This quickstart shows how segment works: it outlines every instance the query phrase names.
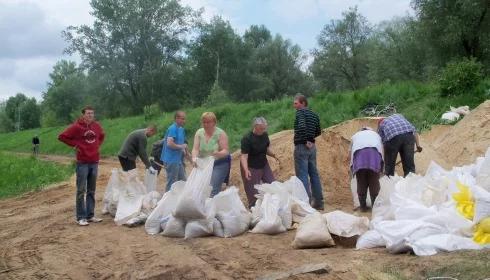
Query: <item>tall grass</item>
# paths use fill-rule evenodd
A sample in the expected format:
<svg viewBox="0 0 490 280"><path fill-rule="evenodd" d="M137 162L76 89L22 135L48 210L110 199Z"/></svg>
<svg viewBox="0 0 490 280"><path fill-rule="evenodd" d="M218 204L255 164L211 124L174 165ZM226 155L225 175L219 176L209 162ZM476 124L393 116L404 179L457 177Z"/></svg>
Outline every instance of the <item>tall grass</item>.
<svg viewBox="0 0 490 280"><path fill-rule="evenodd" d="M438 123L441 114L448 110L450 105L455 106L468 105L472 109L489 97L488 91L490 84L490 79L486 79L474 92L454 97L441 97L436 85L416 82L402 82L394 84L386 83L356 91L337 93L320 92L309 99L310 107L320 115L321 125L325 128L343 121L361 116L359 112L369 103L383 104L395 103L397 111L403 114L420 130L429 128L433 124ZM218 118L218 125L227 132L231 149L239 148L241 138L251 127L251 121L253 117L262 116L268 120L270 134L287 129L292 129L294 120L294 110L292 106L292 97L286 97L282 99L269 102L262 101L253 103L228 104L212 107L201 107L189 109L184 109L187 113L187 122L185 126L189 142L192 143L194 133L200 126L199 116L205 111L215 112ZM106 140L101 149L102 156L115 156L128 133L135 129L145 127L149 122L157 124L159 131L149 142L155 141L162 136L166 128L173 122L173 113L162 113L157 118L147 121L141 116L103 120L101 123L106 133ZM56 136L66 127L54 127L4 134L0 134L0 150L21 151L31 151L31 140L34 134L39 134L41 142L41 153L58 154L72 154L73 150L58 141Z"/></svg>
<svg viewBox="0 0 490 280"><path fill-rule="evenodd" d="M56 164L51 162L43 161L30 156L24 156L14 155L10 153L0 152L0 169L2 173L0 180L0 198L12 197L33 190L39 190L48 185L57 182L65 180L74 172L74 166Z"/></svg>

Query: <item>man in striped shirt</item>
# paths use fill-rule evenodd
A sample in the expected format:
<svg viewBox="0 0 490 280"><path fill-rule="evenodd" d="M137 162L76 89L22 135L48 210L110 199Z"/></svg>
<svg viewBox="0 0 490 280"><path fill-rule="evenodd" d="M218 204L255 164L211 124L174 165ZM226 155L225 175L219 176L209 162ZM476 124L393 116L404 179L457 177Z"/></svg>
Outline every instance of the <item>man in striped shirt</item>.
<svg viewBox="0 0 490 280"><path fill-rule="evenodd" d="M414 152L414 145L416 145L416 151L421 153L422 149L419 142L419 138L415 127L404 117L400 114L395 114L387 118L381 119L379 123L378 132L381 137L384 147L385 174L389 176L393 176L395 171L396 160L398 153L400 153L404 174L406 177L410 172L415 173Z"/></svg>
<svg viewBox="0 0 490 280"><path fill-rule="evenodd" d="M307 100L304 95L299 94L295 96L293 105L296 111L294 126L294 143L295 147L294 152L295 171L296 175L302 182L307 192L313 207L318 210L324 210L324 205L321 181L317 170L315 138L321 134L320 121L318 115L309 109Z"/></svg>

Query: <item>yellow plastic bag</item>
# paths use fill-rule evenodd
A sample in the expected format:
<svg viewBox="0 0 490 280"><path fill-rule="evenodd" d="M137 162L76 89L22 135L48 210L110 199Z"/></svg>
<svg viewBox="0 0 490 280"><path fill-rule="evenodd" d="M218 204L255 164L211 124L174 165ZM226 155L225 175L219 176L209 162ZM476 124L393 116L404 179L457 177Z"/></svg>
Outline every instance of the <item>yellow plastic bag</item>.
<svg viewBox="0 0 490 280"><path fill-rule="evenodd" d="M452 194L453 198L456 202L456 207L460 214L461 214L466 218L470 220L472 220L474 215L474 207L475 203L470 190L468 186L466 186L459 182L457 182L457 186L460 191L460 192Z"/></svg>
<svg viewBox="0 0 490 280"><path fill-rule="evenodd" d="M475 226L475 232L473 238L473 239L476 243L484 245L486 244L490 244L490 217L487 217L480 221L480 223Z"/></svg>

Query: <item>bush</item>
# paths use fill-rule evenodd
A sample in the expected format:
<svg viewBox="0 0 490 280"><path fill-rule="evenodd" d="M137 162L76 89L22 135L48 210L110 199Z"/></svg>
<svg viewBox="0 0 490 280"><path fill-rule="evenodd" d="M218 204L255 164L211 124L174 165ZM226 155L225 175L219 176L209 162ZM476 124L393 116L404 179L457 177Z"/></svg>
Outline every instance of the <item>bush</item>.
<svg viewBox="0 0 490 280"><path fill-rule="evenodd" d="M145 106L144 107L144 117L145 121L151 120L156 118L159 116L160 112L158 105L159 104L151 104L153 105Z"/></svg>
<svg viewBox="0 0 490 280"><path fill-rule="evenodd" d="M471 92L481 81L483 77L482 71L483 67L481 63L472 58L473 59L465 59L461 61L448 63L446 67L443 70L439 80L439 85L442 96L449 96L460 95Z"/></svg>
<svg viewBox="0 0 490 280"><path fill-rule="evenodd" d="M217 82L215 82L211 90L209 95L206 100L204 105L207 106L215 106L223 104L230 102L230 100L228 96L226 91L221 88Z"/></svg>

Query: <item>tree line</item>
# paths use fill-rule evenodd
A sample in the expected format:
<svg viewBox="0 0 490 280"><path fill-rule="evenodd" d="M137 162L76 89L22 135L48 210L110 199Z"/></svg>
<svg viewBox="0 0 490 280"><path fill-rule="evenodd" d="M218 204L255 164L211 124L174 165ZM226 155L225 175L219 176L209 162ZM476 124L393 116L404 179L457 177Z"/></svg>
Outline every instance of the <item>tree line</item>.
<svg viewBox="0 0 490 280"><path fill-rule="evenodd" d="M179 108L218 104L226 102L244 102L275 99L301 92L309 95L316 91L334 91L354 90L379 83L406 80L428 81L435 80L448 63L471 60L487 75L490 68L490 0L476 0L440 1L436 0L412 0L411 4L416 14L398 17L373 25L354 7L345 11L340 19L327 22L318 36L318 47L309 54L314 60L306 66L307 54L296 44L278 34L273 34L265 26L252 25L240 36L224 18L216 17L207 22L202 19L201 12L184 6L177 0L157 0L153 1L133 0L91 0L95 22L91 25L70 26L61 34L68 43L66 53L79 55L82 61L79 65L71 61L61 60L53 68L47 88L40 103L19 94L0 105L0 131L67 124L79 115L79 109L85 104L95 104L99 117L111 118L139 114L150 108L171 112Z"/></svg>

